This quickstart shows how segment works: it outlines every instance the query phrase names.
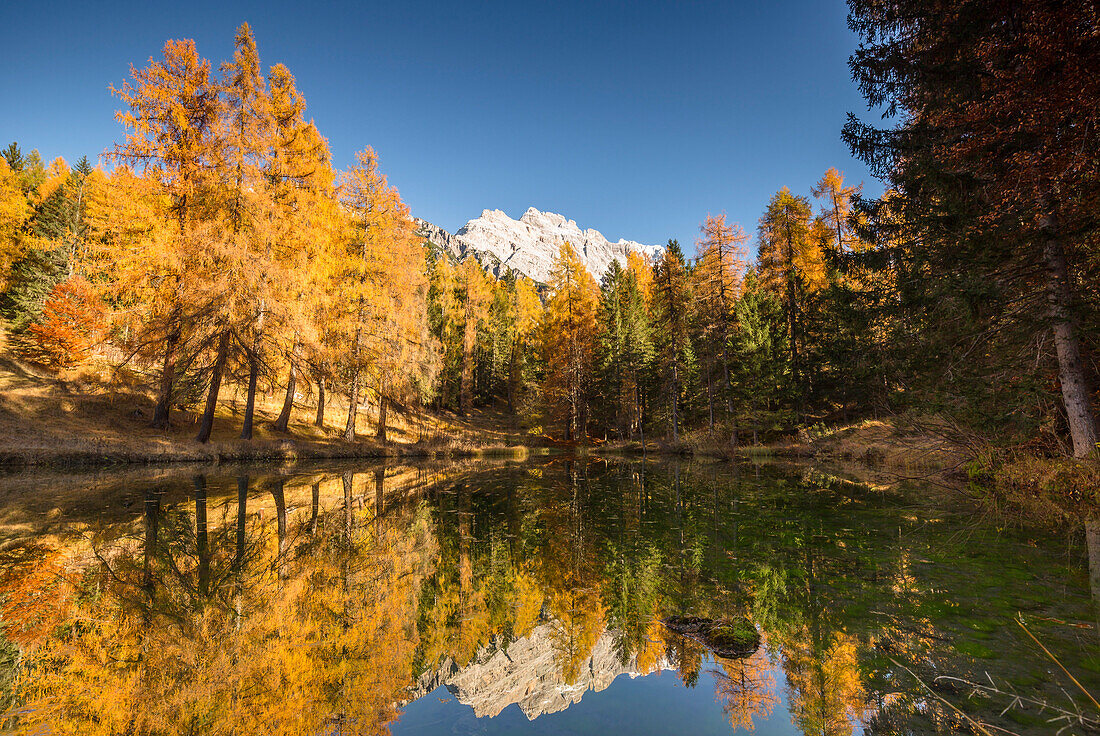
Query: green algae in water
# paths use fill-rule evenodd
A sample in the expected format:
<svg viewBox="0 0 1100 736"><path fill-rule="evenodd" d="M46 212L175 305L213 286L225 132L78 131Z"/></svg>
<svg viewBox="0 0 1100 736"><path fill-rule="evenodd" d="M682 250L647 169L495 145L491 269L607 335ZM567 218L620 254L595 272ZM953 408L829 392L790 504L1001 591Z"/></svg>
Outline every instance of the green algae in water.
<svg viewBox="0 0 1100 736"><path fill-rule="evenodd" d="M955 642L954 647L957 651L968 656L986 659L994 657L995 653L993 649L975 640L963 639Z"/></svg>

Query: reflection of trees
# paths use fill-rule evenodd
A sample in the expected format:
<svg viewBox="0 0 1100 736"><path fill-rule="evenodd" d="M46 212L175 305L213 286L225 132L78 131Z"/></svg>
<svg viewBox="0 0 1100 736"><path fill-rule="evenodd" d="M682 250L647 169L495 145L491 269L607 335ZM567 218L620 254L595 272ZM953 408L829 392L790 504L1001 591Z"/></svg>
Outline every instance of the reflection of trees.
<svg viewBox="0 0 1100 736"><path fill-rule="evenodd" d="M603 533L605 548L602 563L602 597L607 609L607 624L613 635L613 642L619 661L625 665L634 657L638 672L649 672L656 666L665 649L664 628L659 619L659 607L662 600L662 566L664 558L660 549L641 529L646 517L647 493L644 469L624 465L619 467L615 479L615 498L617 506L617 520Z"/></svg>
<svg viewBox="0 0 1100 736"><path fill-rule="evenodd" d="M737 515L747 505L690 472L616 468L603 473L573 462L553 462L543 467L490 477L485 484L510 488L507 494L484 493L476 478L434 491L433 513L385 501L386 470L298 484L278 475L255 481L238 478L235 498L222 499L197 477L188 504L164 504L160 494L147 494L142 535L100 547L97 565L68 585L74 625L38 642L28 657L23 696L38 708L30 721L78 724L94 718L111 730L148 733L182 724L211 733L246 730L368 732L393 719L405 688L422 671L448 658L464 666L485 647L503 647L541 620L547 625L563 679L574 682L606 626L611 629L618 658L645 673L666 656L690 685L696 681L708 658L700 646L666 633L658 620L671 612L721 616L751 614L783 649L794 708L812 733L833 733L817 727L860 697L852 682L854 645L840 649L829 584L839 572L814 561L813 530L801 522L776 523L780 509L753 518ZM733 724L748 725L775 702L774 686L761 654L743 662L721 662L715 670L718 696Z"/></svg>
<svg viewBox="0 0 1100 736"><path fill-rule="evenodd" d="M608 625L614 632L614 643L620 662L625 663L636 654L639 671L646 672L652 667L662 648L664 628L657 619L656 612L660 597L661 554L654 548L630 549L622 538L608 545L610 561L606 569L603 597L607 604Z"/></svg>
<svg viewBox="0 0 1100 736"><path fill-rule="evenodd" d="M855 719L862 715L863 688L861 684L855 640L837 629L826 618L829 600L822 594L828 579L819 579L821 562L816 547L817 536L810 530L802 537L804 567L799 572L804 584L795 597L798 612L790 620L804 622L798 628L782 627L781 640L783 665L786 673L793 721L808 736L847 736L852 733Z"/></svg>
<svg viewBox="0 0 1100 736"><path fill-rule="evenodd" d="M296 639L313 650L301 653L314 667L319 681L320 700L328 711L326 733L381 733L398 714L396 705L409 682L417 649L416 606L422 582L436 561L437 549L425 509L387 517L382 501L383 474L374 475L373 525L357 523L356 513L346 513L356 501L346 493L344 524L340 532L322 538L322 553L311 558L297 619L306 627ZM352 484L346 476L342 485L349 489ZM396 514L400 507L389 509Z"/></svg>
<svg viewBox="0 0 1100 736"><path fill-rule="evenodd" d="M340 504L345 523L325 524L328 513L320 508L318 485L308 503L295 504L295 492L280 478L263 482L267 492L250 498L243 480L236 503L209 504L205 479L195 479L193 505L162 508L157 497L146 498L142 539L122 539L97 550L97 564L71 580L64 592L70 608L65 624L28 646L20 686L22 728L48 727L51 733L109 734L182 733L377 733L397 715L395 704L408 683L416 646L415 611L420 582L434 563L435 547L425 512L407 507L368 526L359 520L376 514L355 509L353 497ZM249 501L271 522L246 513ZM237 523L213 523L216 513Z"/></svg>
<svg viewBox="0 0 1100 736"><path fill-rule="evenodd" d="M843 609L836 604L850 589L848 560L828 548L835 543L816 516L801 509L793 509L773 533L772 539L780 542L774 552L761 557L767 562L754 562L745 569L753 584L755 618L768 633L786 675L789 705L794 723L804 734L819 736L847 736L853 732L855 720L862 716L864 692L861 682L856 640L843 632L837 620Z"/></svg>
<svg viewBox="0 0 1100 736"><path fill-rule="evenodd" d="M846 736L852 733L854 722L863 715L865 693L860 678L857 641L853 638L838 632L826 642L804 629L784 639L782 659L787 681L792 719L804 734L826 736Z"/></svg>
<svg viewBox="0 0 1100 736"><path fill-rule="evenodd" d="M666 655L685 686L692 687L696 685L703 666L706 650L702 645L695 641L686 637L671 634L665 638L666 646Z"/></svg>
<svg viewBox="0 0 1100 736"><path fill-rule="evenodd" d="M29 645L49 633L63 617L65 611L62 551L39 545L24 545L0 552L0 594L3 598L0 607L0 619L4 624L4 634L9 641L18 645Z"/></svg>
<svg viewBox="0 0 1100 736"><path fill-rule="evenodd" d="M435 526L442 551L437 569L424 586L419 603L420 661L424 667L433 667L448 657L460 666L470 663L481 647L508 637L526 635L537 620L543 595L526 571L517 564L504 530L508 529L497 509L482 507L466 483L458 483L440 498Z"/></svg>
<svg viewBox="0 0 1100 736"><path fill-rule="evenodd" d="M754 730L754 717L767 718L778 701L775 678L763 647L748 657L736 660L719 659L720 669L712 670L715 680L716 695L731 726L735 729Z"/></svg>
<svg viewBox="0 0 1100 736"><path fill-rule="evenodd" d="M579 675L581 665L590 655L599 637L605 629L605 611L600 589L601 576L597 567L594 541L587 527L583 506L589 489L587 474L580 479L576 462L565 462L566 502L547 515L547 522L556 532L547 536L539 550L536 577L547 592L547 606L551 619L551 638L563 680L573 684Z"/></svg>
<svg viewBox="0 0 1100 736"><path fill-rule="evenodd" d="M0 552L0 606L7 640L22 645L22 727L47 726L55 733L328 733L377 731L392 719L416 676L449 660L461 667L543 626L555 650L554 664L565 680L574 681L606 629L621 663L644 673L667 660L689 685L708 672L715 678L716 695L732 726L749 728L774 709L781 667L794 724L806 734L849 734L859 718L870 732L912 729L914 720L950 731L921 693L871 647L876 643L904 662L925 661L939 672L955 666L942 625L951 608L934 592L937 569L920 561L932 556L914 521L902 535L898 510L819 477L762 476L754 483L710 467L583 463L553 458L542 464L492 470L432 486L430 504L398 502L388 491L394 480L385 468L330 477L196 478L179 493L146 492L131 535L91 534L62 551L29 547ZM749 618L763 633L767 648L744 660L715 662L701 646L666 632L659 619L672 613ZM971 582L1000 587L1002 579Z"/></svg>
<svg viewBox="0 0 1100 736"><path fill-rule="evenodd" d="M448 659L464 667L485 647L504 647L515 637L526 636L541 619L549 628L549 638L555 649L555 659L564 679L572 683L605 628L601 576L592 533L586 527L587 482L572 463L565 463L563 474L554 466L506 478L508 486L524 492L499 495L473 493L469 483L457 483L439 497L436 524L442 552L439 566L424 587L419 604L421 651L418 658L424 668L431 668Z"/></svg>

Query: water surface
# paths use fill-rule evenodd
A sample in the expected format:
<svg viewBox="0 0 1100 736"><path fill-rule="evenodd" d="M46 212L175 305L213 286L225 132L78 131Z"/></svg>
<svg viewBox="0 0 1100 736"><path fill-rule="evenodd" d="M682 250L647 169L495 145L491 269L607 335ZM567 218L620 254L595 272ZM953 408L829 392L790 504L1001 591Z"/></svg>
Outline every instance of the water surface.
<svg viewBox="0 0 1100 736"><path fill-rule="evenodd" d="M1074 537L1018 528L929 487L883 492L815 469L697 463L647 463L555 457L522 463L466 463L165 471L4 479L0 486L0 587L4 661L0 677L10 731L33 733L128 734L372 733L413 734L767 734L954 733L983 726L993 733L1084 733L1098 716L1082 689L1100 693L1100 655L1085 552ZM760 633L761 646L746 656L725 659L668 630L661 621L672 614L745 621Z"/></svg>

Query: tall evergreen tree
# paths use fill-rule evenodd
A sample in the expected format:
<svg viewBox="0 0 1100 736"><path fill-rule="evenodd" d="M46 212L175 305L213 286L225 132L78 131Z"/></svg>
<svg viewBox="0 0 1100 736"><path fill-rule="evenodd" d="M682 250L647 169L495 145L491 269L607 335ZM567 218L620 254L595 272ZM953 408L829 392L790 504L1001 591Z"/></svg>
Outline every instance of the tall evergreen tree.
<svg viewBox="0 0 1100 736"><path fill-rule="evenodd" d="M634 271L624 269L617 260L612 262L602 282L597 318L599 335L598 352L598 368L603 410L608 419L606 425L618 433L620 437L631 437L642 431L644 395L652 353L650 330L643 295L639 289Z"/></svg>
<svg viewBox="0 0 1100 736"><path fill-rule="evenodd" d="M162 60L153 60L147 68L133 71L133 79L114 91L128 108L117 116L130 131L124 144L116 146L109 156L118 163L135 167L142 177L119 177L147 195L162 196L168 200L167 217L157 225L163 234L144 242L152 250L171 250L173 258L135 258L135 284L141 277L136 272L146 270L145 278L158 284L156 297L143 322L141 346L162 345L162 353L158 394L152 425L167 428L171 406L177 397L179 375L190 359L182 351L192 337L199 316L210 314L200 295L207 293L202 271L194 268L205 256L209 239L201 226L217 211L216 180L220 153L219 122L220 104L218 87L212 78L209 62L199 56L192 41L169 41L165 46Z"/></svg>
<svg viewBox="0 0 1100 736"><path fill-rule="evenodd" d="M572 246L567 241L562 246L552 266L549 286L550 292L543 318L542 330L544 359L547 366L543 389L543 398L551 415L564 420L567 440L578 441L587 431L589 403L595 346L598 287Z"/></svg>
<svg viewBox="0 0 1100 736"><path fill-rule="evenodd" d="M792 374L796 383L802 386L807 368L800 360L799 352L803 339L800 333L800 321L807 290L818 287L824 281L824 270L820 252L810 238L812 209L806 197L792 194L786 186L771 198L759 224L759 253L758 278L763 286L772 290L781 300L786 314L787 336Z"/></svg>
<svg viewBox="0 0 1100 736"><path fill-rule="evenodd" d="M739 225L726 223L725 215L708 216L700 227L701 236L697 244L698 254L694 272L696 285L695 292L696 310L702 341L708 354L706 364L710 426L713 431L715 395L712 386L716 372L719 379L719 395L724 405L727 421L731 422L731 442L737 444L737 431L733 408L732 381L730 365L730 341L734 324L734 310L746 266L745 244L747 236Z"/></svg>
<svg viewBox="0 0 1100 736"><path fill-rule="evenodd" d="M25 159L17 142L13 141L4 149L2 154L9 168L14 172L22 172L25 163Z"/></svg>
<svg viewBox="0 0 1100 736"><path fill-rule="evenodd" d="M985 0L957 4L903 0L850 0L849 25L863 38L849 65L867 101L901 120L898 126L880 130L851 116L843 133L853 152L894 185L890 210L900 214L908 233L883 223L878 238L896 244L894 262L906 261L929 276L921 306L942 312L942 302L957 305L954 315L930 322L930 332L945 346L940 364L950 368L941 385L952 383L968 363L996 352L1021 355L1014 365L1005 365L997 385L1030 380L1037 366L1052 365L1059 384L1064 421L1075 457L1095 453L1098 438L1092 392L1096 375L1089 368L1081 337L1083 325L1096 324L1095 305L1079 296L1095 292L1095 237L1100 221L1100 85L1095 28L1100 24L1100 12L1094 4L1051 2L1007 3ZM984 400L993 387L983 388L978 384L953 392L962 400L990 407L982 412L991 421L998 402ZM1044 330L1053 339L1053 356L1025 348Z"/></svg>
<svg viewBox="0 0 1100 736"><path fill-rule="evenodd" d="M760 283L754 271L746 275L743 293L736 306L736 331L732 339L735 400L741 412L746 415L743 422L752 433L753 443L758 442L760 431L769 431L788 424L790 417L789 407L791 399L791 364L789 360L788 332L785 328L785 311L780 297Z"/></svg>
<svg viewBox="0 0 1100 736"><path fill-rule="evenodd" d="M666 248L658 257L653 269L653 319L657 337L657 364L669 413L669 430L674 442L679 439L684 391L694 364L694 355L689 334L689 320L691 296L687 267L683 252L677 240L669 240Z"/></svg>

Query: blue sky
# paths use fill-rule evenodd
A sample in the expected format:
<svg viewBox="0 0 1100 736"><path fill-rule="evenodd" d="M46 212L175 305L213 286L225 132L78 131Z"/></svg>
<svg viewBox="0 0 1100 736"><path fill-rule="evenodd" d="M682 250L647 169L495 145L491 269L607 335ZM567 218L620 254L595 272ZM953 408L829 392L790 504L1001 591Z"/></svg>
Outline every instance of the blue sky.
<svg viewBox="0 0 1100 736"><path fill-rule="evenodd" d="M529 206L561 213L608 236L659 244L672 237L693 244L705 214L724 212L751 233L769 196L784 184L805 195L827 167L836 165L852 181L866 181L869 194L882 190L839 139L846 113L866 111L845 64L857 41L846 27L846 7L841 0L766 2L429 2L392 0L386 3L180 2L3 3L0 14L5 40L0 49L0 146L16 139L25 149L38 148L46 159L98 155L121 135L108 85L122 85L131 63L143 67L168 38L195 38L200 53L216 63L230 57L235 26L246 20L253 26L264 65L285 62L296 76L312 116L330 143L337 167L347 166L355 151L370 144L415 214L453 231L486 208L500 208L516 218Z"/></svg>

